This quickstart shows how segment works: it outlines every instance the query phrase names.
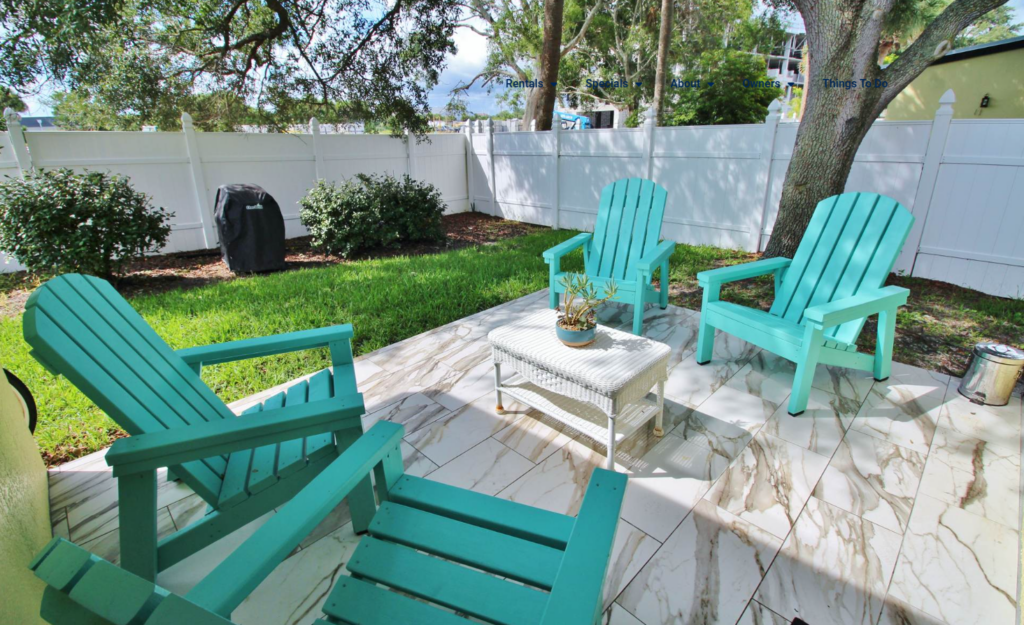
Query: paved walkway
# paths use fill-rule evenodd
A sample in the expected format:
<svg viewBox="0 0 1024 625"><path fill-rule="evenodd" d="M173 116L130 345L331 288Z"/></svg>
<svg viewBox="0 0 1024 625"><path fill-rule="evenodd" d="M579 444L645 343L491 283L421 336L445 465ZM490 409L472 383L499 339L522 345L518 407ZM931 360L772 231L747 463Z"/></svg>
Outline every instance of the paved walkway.
<svg viewBox="0 0 1024 625"><path fill-rule="evenodd" d="M649 427L626 440L617 452L617 465L631 475L606 586L607 624L785 624L798 616L812 625L876 623L1011 625L1015 623L1020 523L1021 399L1016 396L1007 408L983 408L963 400L949 376L895 363L889 381L876 384L868 374L819 366L807 413L791 418L785 409L794 371L791 364L731 336L719 335L713 362L701 368L693 359L699 314L684 308L648 309L645 334L674 348L666 394L666 437L657 440ZM546 303L545 290L368 354L355 367L368 410L363 426L384 418L405 424L405 469L412 474L568 514L576 514L593 467L604 464L604 446L512 403L504 415L495 415L488 331ZM357 542L343 504L232 615L241 624L310 624ZM118 558L116 483L99 452L50 472L54 531L115 562ZM269 515L160 574L159 584L179 592L186 591L266 519ZM185 486L160 479L158 530L164 536L204 516L207 505ZM605 323L629 328L629 307L604 310Z"/></svg>

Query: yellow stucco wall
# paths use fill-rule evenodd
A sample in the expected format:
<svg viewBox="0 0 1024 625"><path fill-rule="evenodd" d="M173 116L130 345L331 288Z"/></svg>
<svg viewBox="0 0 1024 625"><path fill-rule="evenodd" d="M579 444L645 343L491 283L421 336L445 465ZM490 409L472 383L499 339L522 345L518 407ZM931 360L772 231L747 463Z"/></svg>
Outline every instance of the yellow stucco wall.
<svg viewBox="0 0 1024 625"><path fill-rule="evenodd" d="M986 119L1024 118L1024 48L935 65L928 68L891 102L886 111L885 119L893 121L932 119L939 105L938 100L946 90L952 88L955 92L954 119ZM990 95L990 105L986 108L978 107L985 94Z"/></svg>
<svg viewBox="0 0 1024 625"><path fill-rule="evenodd" d="M4 375L0 371L0 624L34 625L45 623L38 615L44 586L27 567L32 558L51 538L47 478L47 474L36 445L25 423L21 407Z"/></svg>

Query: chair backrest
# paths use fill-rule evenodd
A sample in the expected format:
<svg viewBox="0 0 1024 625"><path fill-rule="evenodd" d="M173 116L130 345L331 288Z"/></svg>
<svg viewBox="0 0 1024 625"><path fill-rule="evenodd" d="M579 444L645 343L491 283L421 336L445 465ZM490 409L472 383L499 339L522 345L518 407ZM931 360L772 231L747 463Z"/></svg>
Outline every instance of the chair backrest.
<svg viewBox="0 0 1024 625"><path fill-rule="evenodd" d="M24 337L32 348L32 355L53 373L64 376L131 435L186 427L204 422L233 416L229 409L201 379L156 333L110 284L98 278L66 273L38 287L28 300L23 320ZM175 467L176 474L205 499L216 503L226 464L224 456L206 459Z"/></svg>
<svg viewBox="0 0 1024 625"><path fill-rule="evenodd" d="M586 270L587 275L624 280L631 280L636 265L643 256L658 247L667 194L665 189L652 181L639 178L620 179L606 186L602 191L596 224Z"/></svg>
<svg viewBox="0 0 1024 625"><path fill-rule="evenodd" d="M800 323L807 308L855 295L862 291L881 287L890 273L913 224L914 216L894 199L877 194L853 192L830 197L818 204L791 264L785 274L770 311L774 315ZM862 318L839 325L827 331L826 337L846 343L854 343L866 320Z"/></svg>

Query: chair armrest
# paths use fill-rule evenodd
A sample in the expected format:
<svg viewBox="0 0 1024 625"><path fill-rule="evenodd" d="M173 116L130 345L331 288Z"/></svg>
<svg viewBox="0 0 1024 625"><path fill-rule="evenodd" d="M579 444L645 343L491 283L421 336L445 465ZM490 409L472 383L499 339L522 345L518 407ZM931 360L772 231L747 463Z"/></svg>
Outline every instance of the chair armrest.
<svg viewBox="0 0 1024 625"><path fill-rule="evenodd" d="M591 625L603 607L603 587L627 482L627 475L598 468L594 470L552 588L541 625Z"/></svg>
<svg viewBox="0 0 1024 625"><path fill-rule="evenodd" d="M893 310L905 304L910 293L908 289L895 286L888 286L878 289L874 289L835 301L808 308L804 311L804 320L824 328L828 328L885 311Z"/></svg>
<svg viewBox="0 0 1024 625"><path fill-rule="evenodd" d="M568 240L553 247L543 252L544 261L549 263L554 260L559 259L574 250L581 247L589 242L593 235L589 233L581 233Z"/></svg>
<svg viewBox="0 0 1024 625"><path fill-rule="evenodd" d="M699 284L703 289L712 284L720 284L752 278L777 272L787 268L793 260L787 258L777 257L776 258L764 259L748 263L699 272L697 276Z"/></svg>
<svg viewBox="0 0 1024 625"><path fill-rule="evenodd" d="M649 274L658 266L672 255L675 249L675 242L671 241L662 241L655 249L646 256L640 259L636 267L641 272Z"/></svg>
<svg viewBox="0 0 1024 625"><path fill-rule="evenodd" d="M329 347L331 343L352 338L353 329L350 323L323 328L297 331L266 337L253 338L177 350L176 352L189 366L218 364L246 359L317 348Z"/></svg>
<svg viewBox="0 0 1024 625"><path fill-rule="evenodd" d="M228 616L288 555L370 472L389 453L402 454L399 448L405 427L395 423L380 421L358 439L209 574L186 594L186 599L215 613Z"/></svg>
<svg viewBox="0 0 1024 625"><path fill-rule="evenodd" d="M365 410L362 395L356 393L303 404L264 411L255 416L222 419L185 427L142 434L117 440L106 455L107 464L112 466L114 477L183 463L241 450L341 429L350 423L358 421Z"/></svg>

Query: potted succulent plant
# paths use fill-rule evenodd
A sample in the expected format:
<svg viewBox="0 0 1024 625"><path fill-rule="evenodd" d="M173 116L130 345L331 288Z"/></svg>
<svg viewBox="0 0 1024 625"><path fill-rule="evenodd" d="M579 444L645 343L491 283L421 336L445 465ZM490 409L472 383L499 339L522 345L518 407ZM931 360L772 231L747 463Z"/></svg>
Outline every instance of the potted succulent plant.
<svg viewBox="0 0 1024 625"><path fill-rule="evenodd" d="M613 280L604 286L604 298L599 298L595 287L586 275L571 273L562 277L561 284L565 289L565 298L564 305L559 311L556 323L556 335L566 345L572 347L582 347L594 342L596 333L596 318L595 307L615 297L618 288Z"/></svg>

